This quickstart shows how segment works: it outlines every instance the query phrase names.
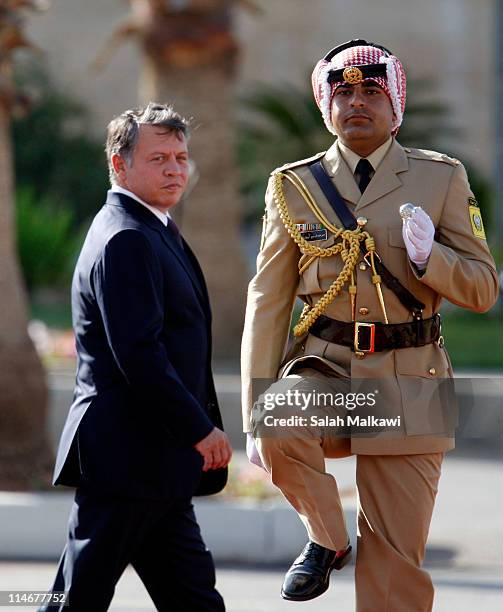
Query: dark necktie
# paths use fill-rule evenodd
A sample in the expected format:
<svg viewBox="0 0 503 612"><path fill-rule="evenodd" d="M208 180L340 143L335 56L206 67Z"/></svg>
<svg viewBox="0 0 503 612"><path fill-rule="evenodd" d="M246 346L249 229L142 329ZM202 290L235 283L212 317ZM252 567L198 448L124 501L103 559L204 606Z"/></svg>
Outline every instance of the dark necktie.
<svg viewBox="0 0 503 612"><path fill-rule="evenodd" d="M359 187L362 194L367 187L371 179L371 174L374 170L371 164L368 160L369 159L361 158L358 163L355 170L355 177Z"/></svg>
<svg viewBox="0 0 503 612"><path fill-rule="evenodd" d="M184 250L182 239L180 232L175 222L169 217L168 218L167 230L172 234L176 241L179 247L183 250Z"/></svg>

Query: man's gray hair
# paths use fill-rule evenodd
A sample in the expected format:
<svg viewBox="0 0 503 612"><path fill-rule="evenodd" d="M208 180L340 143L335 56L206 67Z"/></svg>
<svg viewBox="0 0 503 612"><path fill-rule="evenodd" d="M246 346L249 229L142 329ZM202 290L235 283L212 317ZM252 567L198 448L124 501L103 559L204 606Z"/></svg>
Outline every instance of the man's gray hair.
<svg viewBox="0 0 503 612"><path fill-rule="evenodd" d="M112 162L112 155L118 154L131 166L133 154L138 140L140 125L145 124L164 127L168 133L173 131L179 138L188 137L189 129L189 121L176 112L172 106L151 102L146 107L128 110L113 119L108 125L107 132L106 152L108 164L110 181L113 185L117 179Z"/></svg>

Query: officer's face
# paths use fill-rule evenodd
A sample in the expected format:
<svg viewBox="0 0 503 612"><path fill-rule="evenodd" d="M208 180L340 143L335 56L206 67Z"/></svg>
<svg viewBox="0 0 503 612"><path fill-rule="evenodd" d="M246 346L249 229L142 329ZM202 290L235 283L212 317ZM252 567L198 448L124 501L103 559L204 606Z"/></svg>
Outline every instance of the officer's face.
<svg viewBox="0 0 503 612"><path fill-rule="evenodd" d="M189 159L186 138L182 133L168 132L160 126L146 125L140 125L139 134L130 165L117 154L112 157L119 185L129 190L147 203L165 212L179 201L187 185L189 166Z"/></svg>
<svg viewBox="0 0 503 612"><path fill-rule="evenodd" d="M373 81L368 81L354 85L345 84L338 87L334 94L332 104L332 122L338 136L345 145L364 156L368 155L387 140L391 136L393 117L393 112L390 100L382 88Z"/></svg>

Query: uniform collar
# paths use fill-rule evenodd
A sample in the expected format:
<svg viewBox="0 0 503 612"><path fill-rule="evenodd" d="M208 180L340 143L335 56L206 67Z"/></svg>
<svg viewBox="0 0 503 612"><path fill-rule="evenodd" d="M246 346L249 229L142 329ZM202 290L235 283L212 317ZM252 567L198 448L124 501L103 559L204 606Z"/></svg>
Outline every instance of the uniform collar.
<svg viewBox="0 0 503 612"><path fill-rule="evenodd" d="M168 226L168 220L171 218L168 212L164 213L152 206L148 204L132 192L118 185L114 184L110 187L112 192L125 195L133 199L141 204L154 214L163 224L164 226Z"/></svg>
<svg viewBox="0 0 503 612"><path fill-rule="evenodd" d="M389 150L392 143L392 137L391 137L369 155L365 158L369 161L375 172ZM358 162L363 158L345 145L339 140L337 140L337 145L342 156L354 175Z"/></svg>
<svg viewBox="0 0 503 612"><path fill-rule="evenodd" d="M391 143L365 192L361 194L353 174L343 156L336 141L325 154L323 161L324 166L330 177L334 180L335 184L343 198L349 202L356 205L356 209L363 208L384 195L401 186L403 181L398 177L400 173L408 170L408 159L405 151L397 141L393 138Z"/></svg>

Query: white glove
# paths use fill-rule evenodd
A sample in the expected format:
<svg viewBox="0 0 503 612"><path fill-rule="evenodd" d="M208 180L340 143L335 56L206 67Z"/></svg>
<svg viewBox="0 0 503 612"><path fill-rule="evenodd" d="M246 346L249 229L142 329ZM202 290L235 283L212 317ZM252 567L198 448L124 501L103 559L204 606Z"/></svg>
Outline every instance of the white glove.
<svg viewBox="0 0 503 612"><path fill-rule="evenodd" d="M265 468L261 460L260 456L256 447L255 441L251 432L247 432L246 447L246 452L249 462L265 470Z"/></svg>
<svg viewBox="0 0 503 612"><path fill-rule="evenodd" d="M402 233L407 252L410 259L419 269L425 269L432 249L435 231L433 223L427 213L420 207L415 207L410 217L403 219Z"/></svg>

